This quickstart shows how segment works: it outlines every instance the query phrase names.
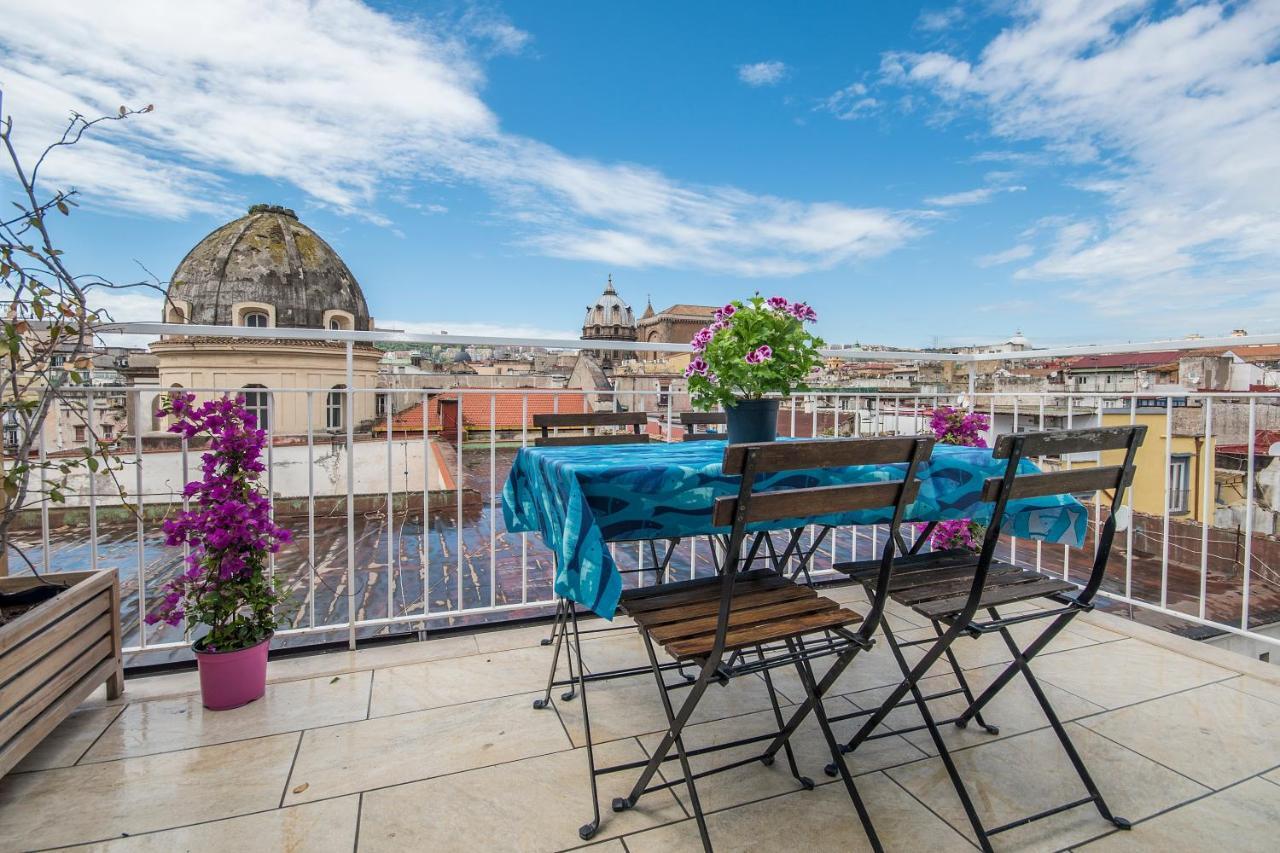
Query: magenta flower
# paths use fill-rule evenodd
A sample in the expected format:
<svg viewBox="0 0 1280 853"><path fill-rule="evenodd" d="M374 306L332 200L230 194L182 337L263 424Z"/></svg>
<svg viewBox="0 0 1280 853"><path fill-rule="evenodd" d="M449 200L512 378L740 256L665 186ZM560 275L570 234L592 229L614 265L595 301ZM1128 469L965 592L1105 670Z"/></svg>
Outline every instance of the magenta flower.
<svg viewBox="0 0 1280 853"><path fill-rule="evenodd" d="M817 315L815 310L803 302L796 302L790 306L790 313L798 319L804 322L813 322L817 320Z"/></svg>
<svg viewBox="0 0 1280 853"><path fill-rule="evenodd" d="M768 306L776 310L785 311L789 311L790 303L786 298L778 296L768 298L767 302Z"/></svg>
<svg viewBox="0 0 1280 853"><path fill-rule="evenodd" d="M772 348L766 344L757 348L756 352L760 357L762 361L771 359L773 355Z"/></svg>

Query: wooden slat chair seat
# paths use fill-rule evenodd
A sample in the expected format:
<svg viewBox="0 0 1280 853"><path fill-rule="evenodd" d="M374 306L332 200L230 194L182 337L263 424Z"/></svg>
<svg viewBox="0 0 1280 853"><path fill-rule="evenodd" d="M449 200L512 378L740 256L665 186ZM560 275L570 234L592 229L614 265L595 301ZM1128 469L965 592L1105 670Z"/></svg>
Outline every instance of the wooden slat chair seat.
<svg viewBox="0 0 1280 853"><path fill-rule="evenodd" d="M882 623L884 634L904 677L889 694L844 747L850 752L866 741L910 693L982 849L992 850L991 835L1092 803L1103 818L1124 829L1130 822L1112 814L1030 667L1030 662L1078 613L1088 611L1104 577L1125 489L1133 482L1135 453L1146 435L1143 425L1004 435L994 443L993 458L1005 460L1004 475L984 481L982 501L994 504L980 553L952 550L926 554L910 554L897 562L888 581L870 561L832 566L861 582L872 596L887 592L890 599L929 619L937 636L900 644L888 623ZM995 735L999 730L982 719L982 709L1017 675L1022 675L1089 795L994 827L983 825L963 777L937 727L949 722L963 728L972 720ZM1083 586L994 559L1001 525L1011 500L1097 491L1110 496L1110 514L1098 533L1091 574ZM1014 660L975 697L950 646L962 635L978 638L998 632ZM947 694L924 695L918 684L945 654L968 706L960 715L946 720L934 720L929 701ZM1123 452L1123 463L1040 473L1020 473L1020 462L1041 455ZM1030 643L1021 647L1009 630L1012 625L1049 620L1048 626ZM1042 598L1051 605L1002 618L1000 606ZM926 647L923 655L909 662L901 649L907 645ZM837 765L827 766L828 775L837 775ZM927 541L927 530L917 543ZM902 735L901 726L890 731ZM985 780L988 789L997 782Z"/></svg>
<svg viewBox="0 0 1280 853"><path fill-rule="evenodd" d="M968 603L978 565L978 555L964 549L928 554L914 565L904 562L896 565L889 589L889 599L935 621L946 621L961 612ZM994 559L989 566L978 603L979 610L998 605L1004 605L1077 591L1075 584ZM861 564L840 563L835 567L862 581L872 595L876 590L874 564L869 561Z"/></svg>
<svg viewBox="0 0 1280 853"><path fill-rule="evenodd" d="M744 575L735 585L724 651L733 652L769 644L807 632L846 626L862 621L863 615L844 608L833 600L820 596L810 586L797 584L769 570L758 570ZM624 598L621 609L647 630L650 636L674 659L682 661L706 658L714 647L721 593L719 579L707 578L707 583L631 599Z"/></svg>

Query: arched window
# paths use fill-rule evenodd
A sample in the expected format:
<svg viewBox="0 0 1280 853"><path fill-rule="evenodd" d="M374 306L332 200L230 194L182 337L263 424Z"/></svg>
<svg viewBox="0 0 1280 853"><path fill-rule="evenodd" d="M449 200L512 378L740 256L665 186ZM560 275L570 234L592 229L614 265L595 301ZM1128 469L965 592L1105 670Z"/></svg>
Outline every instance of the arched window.
<svg viewBox="0 0 1280 853"><path fill-rule="evenodd" d="M343 329L343 325L341 320L337 318L332 318L329 322L329 329L336 331Z"/></svg>
<svg viewBox="0 0 1280 853"><path fill-rule="evenodd" d="M244 314L243 317L244 326L255 328L265 328L269 326L269 317L267 313L258 311L252 311Z"/></svg>
<svg viewBox="0 0 1280 853"><path fill-rule="evenodd" d="M330 430L339 430L343 428L343 411L346 386L341 384L333 387L326 397L326 428Z"/></svg>
<svg viewBox="0 0 1280 853"><path fill-rule="evenodd" d="M265 430L269 429L269 416L270 412L269 397L269 391L262 384L248 384L241 390L246 410L255 417L256 428Z"/></svg>

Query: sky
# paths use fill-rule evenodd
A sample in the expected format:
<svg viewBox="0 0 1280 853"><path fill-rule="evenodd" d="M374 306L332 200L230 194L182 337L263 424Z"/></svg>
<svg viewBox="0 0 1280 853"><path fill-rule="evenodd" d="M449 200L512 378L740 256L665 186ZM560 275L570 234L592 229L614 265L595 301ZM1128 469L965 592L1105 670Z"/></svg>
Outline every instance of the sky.
<svg viewBox="0 0 1280 853"><path fill-rule="evenodd" d="M759 291L811 302L826 340L915 347L1003 341L1019 329L1040 346L1280 330L1280 0L1192 3L1149 0L968 0L958 3L535 3L254 0L101 2L0 0L0 91L24 157L58 136L71 110L92 116L154 103L155 112L96 127L86 141L51 155L41 174L45 190L76 188L80 205L55 231L73 269L121 282L168 277L186 252L206 234L259 201L290 206L340 253L361 283L379 328L573 338L608 276L635 311L683 302L715 305ZM98 297L116 319L160 319L156 295L141 290Z"/></svg>

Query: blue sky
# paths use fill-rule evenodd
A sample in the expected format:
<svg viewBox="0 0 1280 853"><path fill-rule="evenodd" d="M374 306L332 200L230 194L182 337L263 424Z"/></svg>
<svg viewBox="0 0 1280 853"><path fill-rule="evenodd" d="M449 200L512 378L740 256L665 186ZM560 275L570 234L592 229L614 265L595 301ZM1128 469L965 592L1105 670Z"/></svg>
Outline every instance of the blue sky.
<svg viewBox="0 0 1280 853"><path fill-rule="evenodd" d="M1019 329L1044 345L1280 329L1280 2L1164 3L1151 0L973 0L956 4L808 3L802 13L777 3L646 4L261 2L88 4L1 2L0 87L28 151L51 136L69 108L92 114L154 102L156 113L111 126L48 167L50 185L78 187L83 205L60 232L76 269L131 281L146 267L165 280L191 244L256 201L290 205L340 252L361 282L380 326L424 331L572 333L609 273L632 306L720 302L755 291L806 299L818 308L825 338L914 346L999 340ZM157 301L139 293L105 300L119 318L158 319Z"/></svg>

